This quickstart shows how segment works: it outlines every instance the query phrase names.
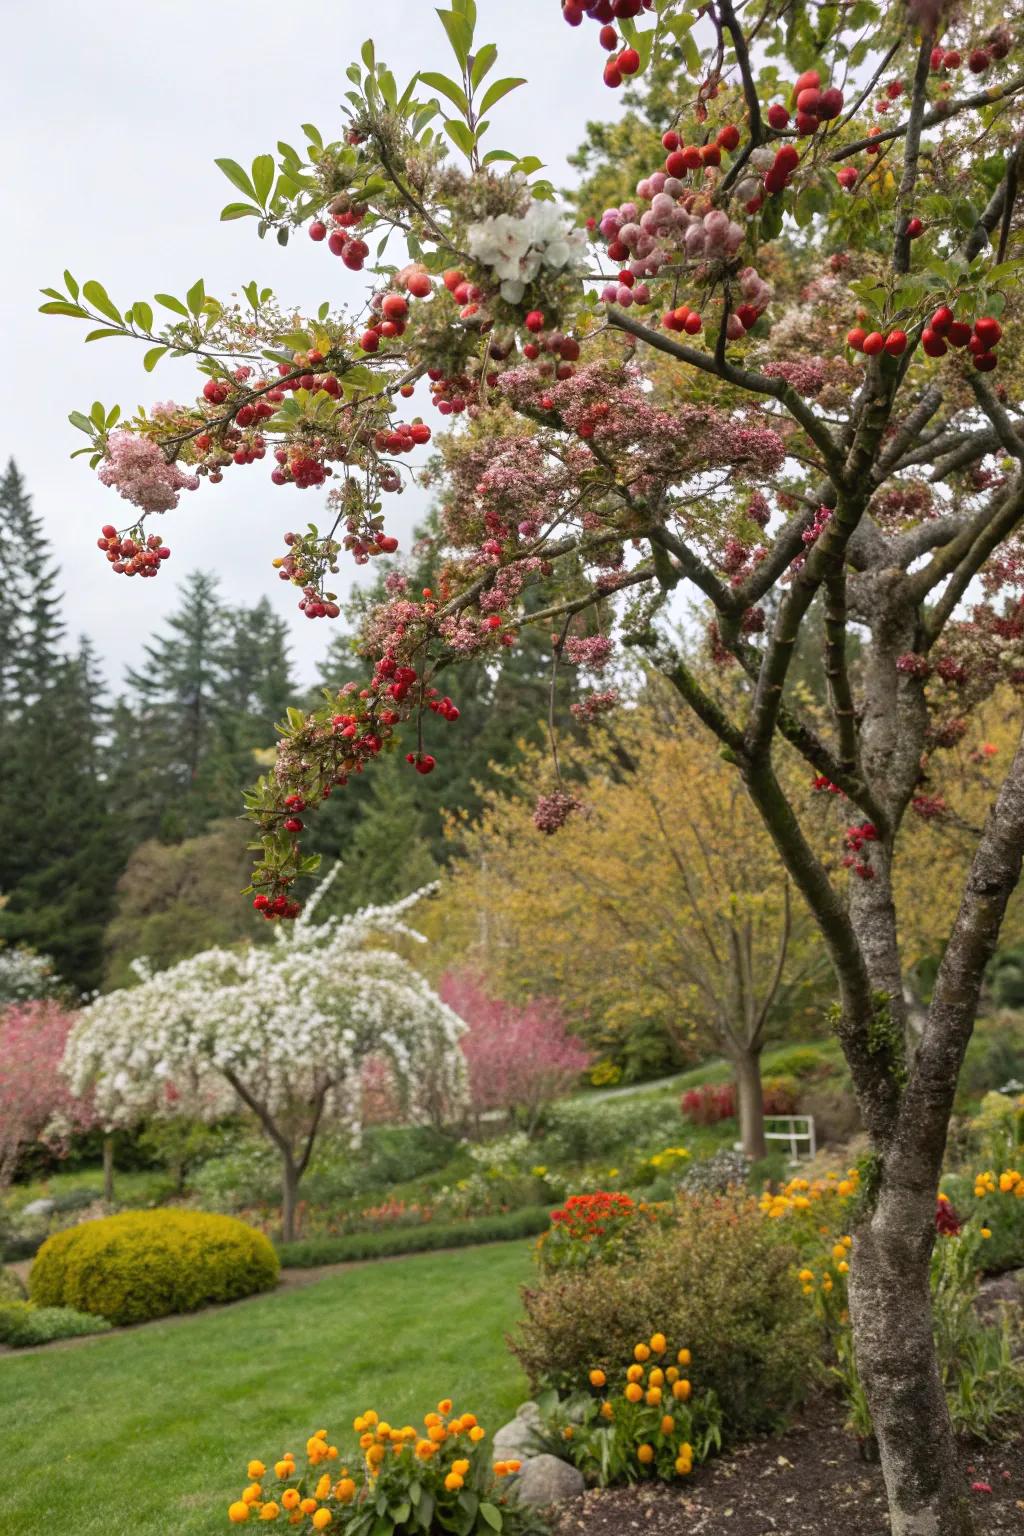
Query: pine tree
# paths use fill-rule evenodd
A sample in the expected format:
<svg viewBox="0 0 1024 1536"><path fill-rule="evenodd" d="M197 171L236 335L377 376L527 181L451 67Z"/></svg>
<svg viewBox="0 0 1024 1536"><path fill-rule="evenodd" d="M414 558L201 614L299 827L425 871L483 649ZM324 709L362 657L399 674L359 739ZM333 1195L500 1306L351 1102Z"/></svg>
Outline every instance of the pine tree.
<svg viewBox="0 0 1024 1536"><path fill-rule="evenodd" d="M0 482L0 575L4 597L0 619L0 730L30 701L46 691L58 664L63 633L56 570L43 530L42 520L36 515L19 471L12 457Z"/></svg>

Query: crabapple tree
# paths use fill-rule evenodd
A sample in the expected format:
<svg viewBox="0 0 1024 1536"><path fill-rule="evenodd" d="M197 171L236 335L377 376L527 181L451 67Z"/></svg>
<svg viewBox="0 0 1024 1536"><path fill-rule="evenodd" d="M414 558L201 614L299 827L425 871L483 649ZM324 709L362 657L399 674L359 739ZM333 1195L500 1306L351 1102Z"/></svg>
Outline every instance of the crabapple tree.
<svg viewBox="0 0 1024 1536"><path fill-rule="evenodd" d="M972 707L999 682L1021 687L1024 571L1020 327L1022 108L1019 29L989 0L810 7L805 0L710 0L698 16L680 0L564 0L547 43L602 68L610 89L649 73L674 109L636 185L577 224L529 155L491 145L490 112L523 82L497 73L495 47L476 38L476 0L455 0L439 13L457 66L398 83L368 42L350 71L344 124L332 135L306 123L299 146L220 166L239 194L223 213L283 242L303 228L329 263L368 272L368 307L354 314L327 303L306 317L255 283L220 301L203 286L122 307L95 281L46 290L44 310L88 320L93 334L139 337L150 368L168 353L196 360L196 397L123 417L100 403L71 419L91 439L83 451L132 510L128 528L106 524L98 541L115 574L155 576L169 547L150 524L186 491L267 466L283 497L327 485L327 524L287 532L276 564L310 620L335 616L334 570L395 551L384 509L431 430L414 412L417 381L451 431L433 462L447 545L425 590L394 571L362 634L367 678L314 712L291 714L274 769L252 794L249 808L265 835L254 900L271 919L295 916L304 816L400 740L412 771L435 771L416 727L427 708L457 725L444 671L464 657L498 658L524 621L546 625L556 648L593 637L639 645L709 729L736 770L827 945L840 993L837 1026L873 1147L850 1273L857 1363L878 1434L894 1536L970 1531L932 1340L928 1280L935 1192L960 1063L1024 846L1024 748L1016 748L977 836L921 1038L907 1051L892 870L898 832L932 756L972 733ZM780 739L795 747L835 810L834 856L821 857L806 829L806 797L788 792L776 770ZM824 724L804 711L792 664L800 642L818 645L830 697ZM684 602L705 627L719 683L689 666L675 623ZM555 776L537 809L538 827L555 832L574 804Z"/></svg>
<svg viewBox="0 0 1024 1536"><path fill-rule="evenodd" d="M469 1106L475 1118L492 1110L524 1116L527 1131L533 1132L544 1104L568 1092L592 1060L589 1051L568 1030L558 1005L549 999L535 999L523 1004L510 1003L491 996L481 976L464 971L444 973L438 984L438 994L468 1025L461 1044L467 1063Z"/></svg>
<svg viewBox="0 0 1024 1536"><path fill-rule="evenodd" d="M13 1178L21 1154L34 1143L43 1142L59 1151L72 1133L91 1129L96 1120L89 1095L73 1094L58 1070L75 1017L53 1000L15 1003L0 1012L0 1191L6 1188Z"/></svg>
<svg viewBox="0 0 1024 1536"><path fill-rule="evenodd" d="M459 1041L466 1027L403 957L378 945L381 935L417 936L401 919L414 897L389 908L368 908L352 916L315 925L306 917L270 945L209 950L157 973L140 966L141 984L104 994L83 1010L68 1040L62 1066L75 1094L90 1094L107 1129L176 1114L210 1119L245 1108L280 1154L282 1171L282 1231L286 1241L293 1237L298 1188L322 1128L332 1123L360 1133L363 1068L371 1060L385 1064L402 1110L414 1120L430 1112L439 1094L456 1109L463 1095L464 1067Z"/></svg>

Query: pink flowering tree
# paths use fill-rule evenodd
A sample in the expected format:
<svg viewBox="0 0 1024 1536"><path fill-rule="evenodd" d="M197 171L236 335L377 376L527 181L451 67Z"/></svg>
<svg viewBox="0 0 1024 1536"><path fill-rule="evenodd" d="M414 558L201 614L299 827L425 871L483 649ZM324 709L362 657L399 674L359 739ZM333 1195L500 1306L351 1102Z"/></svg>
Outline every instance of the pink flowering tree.
<svg viewBox="0 0 1024 1536"><path fill-rule="evenodd" d="M10 1184L22 1153L33 1144L44 1143L53 1150L62 1150L73 1133L91 1129L96 1121L90 1100L73 1095L59 1068L75 1017L52 1000L9 1006L0 1016L0 1192Z"/></svg>
<svg viewBox="0 0 1024 1536"><path fill-rule="evenodd" d="M443 1001L469 1025L461 1044L468 1068L469 1106L476 1119L494 1110L521 1117L528 1132L534 1131L542 1106L569 1091L592 1060L582 1042L570 1033L556 1004L548 999L538 999L519 1005L496 999L489 994L481 976L467 972L448 972L442 977L437 990Z"/></svg>
<svg viewBox="0 0 1024 1536"><path fill-rule="evenodd" d="M588 57L612 89L649 74L657 117L601 168L602 202L575 217L527 153L495 143L494 115L523 82L496 71L496 48L476 37L477 0L454 0L440 15L456 65L399 83L368 42L349 71L344 123L242 164L218 162L236 191L223 213L285 243L300 228L342 269L371 272L365 305L303 311L251 283L233 300L192 289L122 306L96 281L45 290L45 309L143 343L147 369L169 353L196 360L196 396L126 419L100 405L71 419L90 439L83 451L127 492L133 523L101 529L101 553L117 575L155 574L165 558L147 500L267 467L283 498L327 485L324 527L297 511L276 561L310 621L336 616L335 569L395 552L385 509L430 433L421 405L453 426L433 460L444 533L426 589L396 570L363 632L366 678L309 714L293 711L275 765L248 802L264 837L253 902L272 919L296 916L295 884L313 867L301 844L305 815L396 746L417 773L436 769L423 729L458 732L452 664L472 655L496 665L524 622L546 626L555 667L569 637L598 634L639 647L704 724L710 747L734 764L830 954L838 993L837 1027L871 1143L849 1285L857 1361L878 1437L894 1536L962 1536L971 1529L932 1340L929 1288L934 1192L980 987L1024 854L1024 744L1009 764L975 845L921 1035L908 1040L893 876L901 824L925 799L933 756L972 732L972 707L997 686L1024 683L1024 427L1020 349L1024 88L1017 30L989 0L831 6L710 0L698 19L680 0L562 0L567 71ZM549 834L576 808L554 765L539 819ZM792 666L798 652L816 657L828 698L813 710ZM157 445L169 471L130 462L114 429ZM791 752L806 761L807 794L786 791L777 766ZM706 632L706 656L694 657L694 624Z"/></svg>

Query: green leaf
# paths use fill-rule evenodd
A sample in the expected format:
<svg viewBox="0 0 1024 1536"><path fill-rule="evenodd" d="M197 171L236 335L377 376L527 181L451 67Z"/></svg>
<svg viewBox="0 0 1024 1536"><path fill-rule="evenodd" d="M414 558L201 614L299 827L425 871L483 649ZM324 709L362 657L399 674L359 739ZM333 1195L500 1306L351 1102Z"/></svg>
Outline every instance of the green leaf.
<svg viewBox="0 0 1024 1536"><path fill-rule="evenodd" d="M410 1501L406 1500L389 1510L389 1514L396 1525L402 1525L408 1518L411 1511L411 1506Z"/></svg>
<svg viewBox="0 0 1024 1536"><path fill-rule="evenodd" d="M94 435L94 425L90 418L77 411L72 411L69 415L68 420L73 426L91 436Z"/></svg>
<svg viewBox="0 0 1024 1536"><path fill-rule="evenodd" d="M73 300L77 300L79 293L79 286L76 280L75 280L68 269L63 274L66 287Z"/></svg>
<svg viewBox="0 0 1024 1536"><path fill-rule="evenodd" d="M290 726L293 731L297 731L303 728L305 721L305 716L302 710L294 706L289 706L286 711L287 719Z"/></svg>
<svg viewBox="0 0 1024 1536"><path fill-rule="evenodd" d="M138 301L131 307L130 316L133 323L145 331L151 331L153 324L153 311L150 305L144 301Z"/></svg>
<svg viewBox="0 0 1024 1536"><path fill-rule="evenodd" d="M235 186L249 197L256 201L256 191L249 177L242 167L231 159L216 159L215 163Z"/></svg>
<svg viewBox="0 0 1024 1536"><path fill-rule="evenodd" d="M504 96L519 86L526 83L525 79L509 77L495 81L488 88L480 104L479 111L481 116L485 113Z"/></svg>
<svg viewBox="0 0 1024 1536"><path fill-rule="evenodd" d="M273 185L275 174L275 165L274 158L268 154L262 154L254 159L252 163L252 178L257 200L264 207Z"/></svg>
<svg viewBox="0 0 1024 1536"><path fill-rule="evenodd" d="M198 317L202 310L205 299L205 289L203 280L200 278L188 291L186 295L186 301L189 311L194 317Z"/></svg>
<svg viewBox="0 0 1024 1536"><path fill-rule="evenodd" d="M144 371L151 372L159 360L167 353L168 349L166 346L156 346L146 351L143 360Z"/></svg>
<svg viewBox="0 0 1024 1536"><path fill-rule="evenodd" d="M528 176L537 170L542 169L544 164L537 156L527 156L517 160L515 169L524 175Z"/></svg>
<svg viewBox="0 0 1024 1536"><path fill-rule="evenodd" d="M185 306L176 298L170 295L158 293L155 296L156 301L173 312L187 318L189 317L189 313Z"/></svg>
<svg viewBox="0 0 1024 1536"><path fill-rule="evenodd" d="M432 89L440 92L450 100L459 110L465 114L469 108L466 96L462 89L453 81L442 74L436 72L426 71L420 73L419 77L422 82Z"/></svg>
<svg viewBox="0 0 1024 1536"><path fill-rule="evenodd" d="M109 430L117 421L121 414L121 409L119 405L115 404L107 414L105 426Z"/></svg>
<svg viewBox="0 0 1024 1536"><path fill-rule="evenodd" d="M501 1531L503 1522L501 1511L495 1505L485 1501L480 1504L479 1513L485 1522L495 1531Z"/></svg>
<svg viewBox="0 0 1024 1536"><path fill-rule="evenodd" d="M445 119L446 130L453 141L467 156L471 154L476 142L475 136L467 124L455 119Z"/></svg>
<svg viewBox="0 0 1024 1536"><path fill-rule="evenodd" d="M361 58L367 70L372 71L375 67L375 53L374 44L372 39L368 39L363 44L361 50Z"/></svg>
<svg viewBox="0 0 1024 1536"><path fill-rule="evenodd" d="M39 307L39 312L45 314L56 314L69 316L77 318L90 318L87 310L79 306L62 301L51 301Z"/></svg>
<svg viewBox="0 0 1024 1536"><path fill-rule="evenodd" d="M489 43L482 46L475 55L471 68L471 83L474 89L478 87L496 60L498 51L496 45Z"/></svg>
<svg viewBox="0 0 1024 1536"><path fill-rule="evenodd" d="M501 150L492 150L483 156L482 163L485 166L491 163L499 161L509 161L514 162L519 158L512 152Z"/></svg>
<svg viewBox="0 0 1024 1536"><path fill-rule="evenodd" d="M322 136L317 128L314 125L306 123L301 125L303 131L306 136L308 141L314 145L319 149L323 149L323 143Z"/></svg>
<svg viewBox="0 0 1024 1536"><path fill-rule="evenodd" d="M106 422L106 412L101 402L95 401L91 407L90 416L92 422L102 430L105 426Z"/></svg>
<svg viewBox="0 0 1024 1536"><path fill-rule="evenodd" d="M128 334L123 328L109 327L104 327L92 331L86 335L85 341L90 342L97 339L114 336L125 336Z"/></svg>
<svg viewBox="0 0 1024 1536"><path fill-rule="evenodd" d="M300 351L309 350L313 344L313 339L308 332L300 330L278 335L275 339L279 341L283 346L290 347L294 351Z"/></svg>
<svg viewBox="0 0 1024 1536"><path fill-rule="evenodd" d="M259 217L261 210L253 205L237 202L226 205L220 212L220 221L230 221L246 216L254 216Z"/></svg>
<svg viewBox="0 0 1024 1536"><path fill-rule="evenodd" d="M85 299L103 314L118 324L122 323L122 316L109 298L104 287L96 281L87 281L83 286L82 292Z"/></svg>
<svg viewBox="0 0 1024 1536"><path fill-rule="evenodd" d="M466 69L470 50L472 46L472 27L467 17L452 11L437 10L437 14L445 30L456 57L462 69Z"/></svg>

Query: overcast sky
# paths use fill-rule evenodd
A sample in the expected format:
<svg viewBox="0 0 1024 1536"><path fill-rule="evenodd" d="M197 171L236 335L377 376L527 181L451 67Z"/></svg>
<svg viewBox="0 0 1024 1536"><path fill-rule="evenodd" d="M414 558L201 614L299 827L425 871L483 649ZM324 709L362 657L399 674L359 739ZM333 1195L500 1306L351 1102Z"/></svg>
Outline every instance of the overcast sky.
<svg viewBox="0 0 1024 1536"><path fill-rule="evenodd" d="M430 0L304 0L300 7L259 0L152 0L142 7L134 0L22 0L4 9L2 121L8 206L1 304L8 359L2 386L0 455L16 457L60 562L67 629L92 636L113 683L175 602L177 582L199 565L220 575L227 602L250 602L265 592L290 622L296 667L309 678L326 643L328 621L307 622L296 608L297 590L278 581L270 567L285 528L302 513L315 520L322 493L270 486L268 463L228 471L221 486L200 486L158 525L174 554L156 581L130 581L110 573L94 543L103 522L123 523L124 504L71 451L86 442L66 417L97 399L132 411L136 404L195 395L195 370L184 363L163 362L151 376L142 371L142 345L114 338L84 345L85 323L37 314L40 286L60 287L62 270L102 281L120 308L160 291L181 294L201 275L209 292L223 298L253 277L299 309L360 295L362 279L300 233L286 250L256 238L254 221L219 223L219 209L237 195L212 161L226 155L245 164L283 139L302 145L298 124L310 120L331 138L348 66L370 33L402 86L417 67L454 71ZM601 83L602 56L592 24L574 32L561 23L557 0L478 0L478 40L499 44L498 71L531 81L494 109L491 144L541 156L557 186L570 179L565 157L578 145L585 118L613 115L618 101ZM394 507L393 529L402 536L425 504L409 490Z"/></svg>

